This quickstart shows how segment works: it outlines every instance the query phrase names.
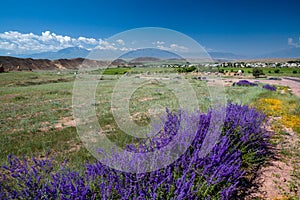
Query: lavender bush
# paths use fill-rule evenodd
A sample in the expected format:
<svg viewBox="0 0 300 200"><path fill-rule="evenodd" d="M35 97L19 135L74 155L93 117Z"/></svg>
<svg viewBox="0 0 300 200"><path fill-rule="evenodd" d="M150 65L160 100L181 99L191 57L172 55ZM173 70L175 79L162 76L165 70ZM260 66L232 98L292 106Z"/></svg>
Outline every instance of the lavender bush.
<svg viewBox="0 0 300 200"><path fill-rule="evenodd" d="M274 91L276 91L276 87L268 84L265 84L264 86L263 84L263 88L267 90Z"/></svg>
<svg viewBox="0 0 300 200"><path fill-rule="evenodd" d="M250 82L246 80L241 80L235 83L234 84L234 85L241 86L258 86L258 84Z"/></svg>
<svg viewBox="0 0 300 200"><path fill-rule="evenodd" d="M107 167L100 162L86 165L82 173L71 170L63 166L60 171L54 171L52 159L41 160L33 159L29 161L12 156L8 156L8 166L2 166L0 180L0 199L7 199L233 199L237 197L241 182L245 174L251 173L255 166L261 164L266 156L269 136L262 127L265 116L254 109L244 106L229 104L226 109L226 117L222 130L218 130L221 134L210 153L204 157L200 156L205 136L209 133L210 121L212 114L211 110L206 114L199 114L199 124L196 136L188 150L176 161L163 169L140 174L123 172ZM144 140L135 145L128 145L127 150L138 152L150 151L156 148L160 148L168 143L176 133L181 119L181 115L167 111L167 118L162 132L150 140Z"/></svg>

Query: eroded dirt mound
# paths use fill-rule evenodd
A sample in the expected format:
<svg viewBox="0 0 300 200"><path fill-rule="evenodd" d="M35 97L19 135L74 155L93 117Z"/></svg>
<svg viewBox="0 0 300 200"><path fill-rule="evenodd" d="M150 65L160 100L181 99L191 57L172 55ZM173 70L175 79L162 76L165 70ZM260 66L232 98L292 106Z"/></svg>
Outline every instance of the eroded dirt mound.
<svg viewBox="0 0 300 200"><path fill-rule="evenodd" d="M0 65L3 69L1 70L6 71L18 71L41 70L45 70L66 69L78 69L79 65L83 65L83 67L98 67L105 66L107 63L103 61L90 60L82 58L68 59L62 59L54 60L42 59L20 58L5 56L0 56Z"/></svg>

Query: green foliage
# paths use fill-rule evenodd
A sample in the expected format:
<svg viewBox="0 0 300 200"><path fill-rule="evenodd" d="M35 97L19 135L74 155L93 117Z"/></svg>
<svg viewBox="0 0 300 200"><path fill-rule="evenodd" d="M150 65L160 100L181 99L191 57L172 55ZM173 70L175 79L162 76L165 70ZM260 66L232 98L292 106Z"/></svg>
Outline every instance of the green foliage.
<svg viewBox="0 0 300 200"><path fill-rule="evenodd" d="M281 72L280 71L279 69L275 69L274 72L275 73L277 74Z"/></svg>
<svg viewBox="0 0 300 200"><path fill-rule="evenodd" d="M224 73L224 69L219 69L219 73Z"/></svg>
<svg viewBox="0 0 300 200"><path fill-rule="evenodd" d="M109 68L105 69L105 72L104 70L103 75L122 75L130 71L132 69L128 67L119 67L117 68Z"/></svg>
<svg viewBox="0 0 300 200"><path fill-rule="evenodd" d="M196 67L194 66L188 66L190 67L185 67L177 68L177 70L179 73L183 73L192 72L196 70Z"/></svg>
<svg viewBox="0 0 300 200"><path fill-rule="evenodd" d="M260 68L254 68L252 73L255 78L257 78L261 75L264 75L263 70Z"/></svg>

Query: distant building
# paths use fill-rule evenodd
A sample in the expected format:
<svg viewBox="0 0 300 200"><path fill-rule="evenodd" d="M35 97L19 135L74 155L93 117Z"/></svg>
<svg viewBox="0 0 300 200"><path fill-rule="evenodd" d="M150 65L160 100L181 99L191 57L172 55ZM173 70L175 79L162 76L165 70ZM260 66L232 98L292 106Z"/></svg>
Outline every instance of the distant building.
<svg viewBox="0 0 300 200"><path fill-rule="evenodd" d="M238 71L236 75L238 76L242 76L243 74L242 70L238 70Z"/></svg>

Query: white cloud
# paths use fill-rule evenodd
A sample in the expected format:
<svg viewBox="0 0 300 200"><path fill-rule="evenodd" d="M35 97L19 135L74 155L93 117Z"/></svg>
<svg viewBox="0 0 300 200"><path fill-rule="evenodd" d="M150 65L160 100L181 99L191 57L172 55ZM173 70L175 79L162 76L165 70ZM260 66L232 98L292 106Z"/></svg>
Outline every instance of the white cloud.
<svg viewBox="0 0 300 200"><path fill-rule="evenodd" d="M129 51L138 50L135 48L126 47L123 47L119 48L119 50L124 51Z"/></svg>
<svg viewBox="0 0 300 200"><path fill-rule="evenodd" d="M0 49L14 50L16 47L15 48L16 45L12 43L6 42L0 42Z"/></svg>
<svg viewBox="0 0 300 200"><path fill-rule="evenodd" d="M115 47L115 43L109 43L109 42L105 40L99 39L98 45L94 48L96 49L107 50L116 50L119 48Z"/></svg>
<svg viewBox="0 0 300 200"><path fill-rule="evenodd" d="M5 50L14 54L27 54L43 52L52 51L58 51L58 50L70 47L80 47L85 48L89 50L97 49L104 50L113 50L128 51L136 49L138 41L127 41L127 43L122 39L118 39L111 42L107 40L99 38L100 39L81 36L76 38L67 35L63 35L57 34L47 30L40 34L28 33L21 33L17 31L8 31L0 34L0 49ZM163 50L179 52L187 52L188 48L184 46L178 44L172 43L167 44L167 42L163 41L155 41L151 44L155 47ZM292 39L289 39L289 44L294 44Z"/></svg>
<svg viewBox="0 0 300 200"><path fill-rule="evenodd" d="M162 50L170 51L183 52L187 52L188 50L188 48L187 47L176 44L172 44L168 46L162 45L166 43L165 42L157 41L156 44L157 44L156 47Z"/></svg>
<svg viewBox="0 0 300 200"><path fill-rule="evenodd" d="M159 46L165 44L165 42L161 41L157 41L152 43L153 44L155 45L155 44Z"/></svg>
<svg viewBox="0 0 300 200"><path fill-rule="evenodd" d="M298 39L298 43L297 40L295 43L293 39L294 38L288 38L288 45L295 46L296 47L300 47L300 36Z"/></svg>
<svg viewBox="0 0 300 200"><path fill-rule="evenodd" d="M92 38L88 38L80 36L78 39L79 42L88 44L93 45L97 45L98 43L98 41L96 39Z"/></svg>
<svg viewBox="0 0 300 200"><path fill-rule="evenodd" d="M115 41L117 42L117 43L121 45L125 45L125 42L121 39L119 39Z"/></svg>
<svg viewBox="0 0 300 200"><path fill-rule="evenodd" d="M75 46L81 43L82 42L78 39L73 40L72 38L68 36L58 35L49 31L42 32L42 34L41 35L37 35L32 33L26 34L20 33L16 31L10 31L8 32L0 33L0 48L3 49L10 50L14 50L15 53L31 53L47 51L53 51L68 47Z"/></svg>
<svg viewBox="0 0 300 200"><path fill-rule="evenodd" d="M168 51L172 50L170 48L162 45L157 45L156 47L159 49Z"/></svg>
<svg viewBox="0 0 300 200"><path fill-rule="evenodd" d="M57 51L64 48L70 47L74 47L76 46L85 48L91 50L96 48L101 49L107 49L114 50L118 49L114 43L110 43L106 41L101 39L89 38L81 36L77 38L74 38L69 36L56 34L49 31L42 32L41 35L30 33L22 33L15 31L7 31L9 32L0 33L0 49L4 50L8 50L13 52L17 54L28 53L34 53L50 51ZM115 41L122 46L126 44L122 39Z"/></svg>
<svg viewBox="0 0 300 200"><path fill-rule="evenodd" d="M189 49L187 47L178 45L179 44L172 44L171 43L170 48L175 51L180 51L185 52Z"/></svg>
<svg viewBox="0 0 300 200"><path fill-rule="evenodd" d="M106 40L99 39L99 40L98 44L101 45L109 45L109 42L105 41Z"/></svg>
<svg viewBox="0 0 300 200"><path fill-rule="evenodd" d="M117 48L113 45L106 45L104 48L108 50L117 50L119 48Z"/></svg>

